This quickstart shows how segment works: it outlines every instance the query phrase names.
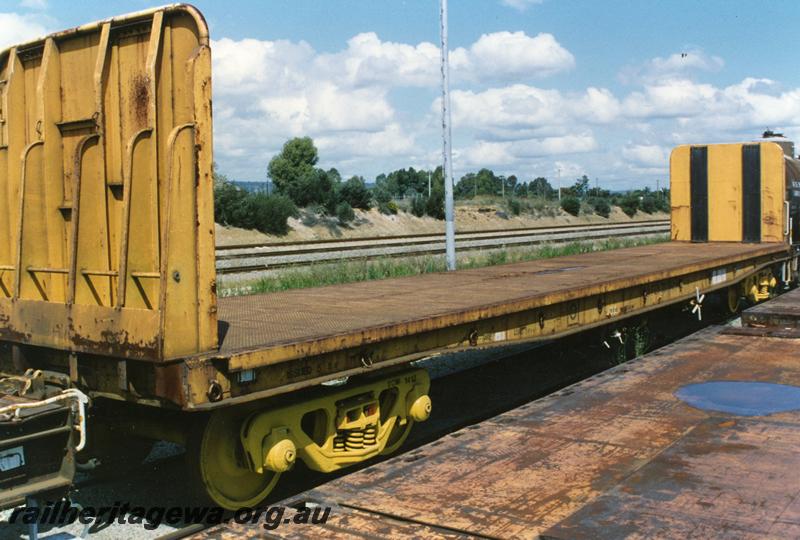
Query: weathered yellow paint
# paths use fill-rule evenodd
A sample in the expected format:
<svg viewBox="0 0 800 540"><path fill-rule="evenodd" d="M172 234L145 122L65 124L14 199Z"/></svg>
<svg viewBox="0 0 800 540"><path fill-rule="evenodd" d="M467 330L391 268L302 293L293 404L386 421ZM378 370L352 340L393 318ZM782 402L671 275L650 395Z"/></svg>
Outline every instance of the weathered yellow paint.
<svg viewBox="0 0 800 540"><path fill-rule="evenodd" d="M747 143L702 145L708 147L708 216L708 241L742 242L742 145L759 144L761 156L761 241L765 243L784 243L788 241L785 234L786 216L784 205L786 194L786 171L783 151L779 144L771 142ZM670 160L670 180L672 215L672 240L691 241L690 162L690 145L684 145L673 149Z"/></svg>
<svg viewBox="0 0 800 540"><path fill-rule="evenodd" d="M294 404L276 408L229 408L214 412L204 427L198 450L198 471L207 493L214 503L228 509L257 505L274 487L280 475L290 470L298 458L314 471L329 472L363 462L380 454L395 452L406 437L413 423L415 405L424 400L427 406L417 419L424 420L430 412L428 394L430 381L426 370L415 369L389 375Z"/></svg>
<svg viewBox="0 0 800 540"><path fill-rule="evenodd" d="M214 248L211 116L211 63L206 23L194 8L180 4L87 25L0 52L0 204L5 210L0 223L0 339L71 351L160 360L212 351L217 345Z"/></svg>
<svg viewBox="0 0 800 540"><path fill-rule="evenodd" d="M736 242L742 240L742 151L740 145L708 145L708 198L709 216L708 229L709 239L716 241L729 241Z"/></svg>
<svg viewBox="0 0 800 540"><path fill-rule="evenodd" d="M785 235L787 217L784 203L786 196L786 170L783 149L776 143L761 143L761 170L762 188L761 203L762 225L762 242L787 242L789 238Z"/></svg>
<svg viewBox="0 0 800 540"><path fill-rule="evenodd" d="M748 277L740 283L740 294L752 303L757 303L769 299L777 285L777 280L770 269L765 269Z"/></svg>
<svg viewBox="0 0 800 540"><path fill-rule="evenodd" d="M671 206L671 239L678 241L691 241L690 191L690 170L689 166L690 158L690 146L683 145L674 149L670 158L670 184Z"/></svg>
<svg viewBox="0 0 800 540"><path fill-rule="evenodd" d="M554 339L610 324L624 325L626 319L694 299L697 288L704 294L725 289L785 259L788 252L771 245L761 253L721 260L714 264L687 268L673 274L665 272L654 281L628 279L620 288L607 285L582 289L579 294L552 295L538 304L512 312L498 310L479 319L468 320L465 314L448 318L447 326L435 328L429 320L428 329L409 323L402 335L372 334L369 343L352 344L340 335L338 347L298 350L301 345L265 349L233 355L227 359L228 370L217 369L213 357L194 360L187 363L182 378L185 382L186 408L211 409L299 390L334 377L351 376L409 362L438 352L495 346L515 342L530 342ZM223 400L211 403L206 392L211 379L221 384ZM243 384L239 383L233 370L254 369L255 381Z"/></svg>
<svg viewBox="0 0 800 540"><path fill-rule="evenodd" d="M265 460L270 449L262 444L272 431L279 431L286 434L279 439L290 439L297 449L298 455L310 468L323 472L330 472L363 461L379 454L389 445L392 433L405 431L403 427L409 422L412 405L419 396L427 396L430 384L426 370L418 369L398 374L363 385L351 387L326 396L279 408L255 412L246 419L241 428L242 445L249 456L255 472L264 473L268 467ZM316 413L310 434L303 429L303 417L309 413ZM362 444L352 444L336 439L345 436L350 432L359 432L358 439ZM369 444L363 440L363 432L374 428L374 439L368 436Z"/></svg>

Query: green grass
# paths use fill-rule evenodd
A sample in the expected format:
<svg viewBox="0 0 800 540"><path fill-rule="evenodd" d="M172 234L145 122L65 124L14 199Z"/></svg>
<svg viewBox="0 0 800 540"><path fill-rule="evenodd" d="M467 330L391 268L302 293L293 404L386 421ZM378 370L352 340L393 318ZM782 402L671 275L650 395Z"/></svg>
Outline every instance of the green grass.
<svg viewBox="0 0 800 540"><path fill-rule="evenodd" d="M445 271L445 261L442 255L400 258L362 259L344 262L318 264L296 269L283 270L252 283L218 287L222 296L265 293L320 286L410 276ZM601 251L659 243L669 240L668 234L636 238L627 238L553 244L497 250L466 252L458 256L458 269L467 269Z"/></svg>

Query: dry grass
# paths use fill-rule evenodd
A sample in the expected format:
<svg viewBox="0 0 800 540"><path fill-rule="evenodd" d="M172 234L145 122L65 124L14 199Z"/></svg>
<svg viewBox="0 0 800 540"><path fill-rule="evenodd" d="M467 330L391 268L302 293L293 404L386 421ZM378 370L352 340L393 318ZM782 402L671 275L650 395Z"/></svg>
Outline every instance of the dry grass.
<svg viewBox="0 0 800 540"><path fill-rule="evenodd" d="M428 256L397 258L361 259L334 263L323 263L296 269L288 269L250 283L227 287L220 285L220 293L224 296L265 293L303 288L409 276L446 271L444 256ZM458 269L465 269L542 259L658 243L668 241L669 235L650 236L557 244L547 244L538 246L467 252L458 256Z"/></svg>

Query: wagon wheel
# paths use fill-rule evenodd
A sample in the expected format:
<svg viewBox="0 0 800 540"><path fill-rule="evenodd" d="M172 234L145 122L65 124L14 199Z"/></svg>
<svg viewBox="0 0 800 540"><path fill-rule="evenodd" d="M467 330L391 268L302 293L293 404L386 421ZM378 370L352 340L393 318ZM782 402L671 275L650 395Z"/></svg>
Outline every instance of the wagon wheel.
<svg viewBox="0 0 800 540"><path fill-rule="evenodd" d="M734 314L738 313L740 306L742 298L741 293L741 284L736 284L731 286L727 290L727 305L730 313Z"/></svg>
<svg viewBox="0 0 800 540"><path fill-rule="evenodd" d="M206 422L199 423L192 431L187 449L190 477L197 492L215 504L229 510L234 510L245 507L255 507L267 497L278 481L280 474L272 472L260 474L248 469L240 438L240 428L247 412L240 411L220 410L212 413Z"/></svg>

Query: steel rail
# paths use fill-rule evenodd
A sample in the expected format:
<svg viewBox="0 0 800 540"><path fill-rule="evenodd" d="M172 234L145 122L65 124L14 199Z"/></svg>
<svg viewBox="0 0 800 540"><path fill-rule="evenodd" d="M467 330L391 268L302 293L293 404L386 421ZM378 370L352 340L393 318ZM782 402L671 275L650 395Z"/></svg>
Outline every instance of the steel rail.
<svg viewBox="0 0 800 540"><path fill-rule="evenodd" d="M438 233L415 233L411 234L384 236L373 236L293 241L295 242L283 242L279 241L271 242L220 245L215 248L217 252L245 249L294 246L302 246L320 244L334 244L356 242L375 242L420 239L440 240L443 236ZM577 230L631 227L653 225L665 225L670 224L670 219L661 219L657 220L643 220L615 223L600 223L556 225L548 226L459 231L455 234L457 239L462 239L466 236L479 235L504 234L510 235L541 232L552 230Z"/></svg>
<svg viewBox="0 0 800 540"><path fill-rule="evenodd" d="M366 245L330 247L325 249L300 249L288 251L268 252L258 252L217 258L217 274L228 275L272 270L290 267L305 266L350 260L361 260L420 256L444 253L445 249L441 237L437 236L434 240L415 240L391 244L381 243ZM665 223L655 222L633 226L626 224L619 227L604 227L584 228L574 231L566 231L562 230L550 232L537 231L512 235L497 235L458 239L460 251L468 251L524 245L537 245L550 242L566 242L585 239L598 240L616 237L642 236L669 232L669 221ZM288 257L307 255L323 255L327 253L331 257L301 258L297 260L284 260ZM401 251L373 253L381 249L392 249Z"/></svg>
<svg viewBox="0 0 800 540"><path fill-rule="evenodd" d="M427 234L410 237L382 237L343 239L332 241L304 241L267 246L257 246L249 248L240 248L232 253L233 249L217 250L216 261L250 258L256 256L287 256L364 249L374 249L384 247L400 247L427 244L441 241L441 234ZM612 224L604 224L588 226L550 227L492 231L478 231L459 234L456 239L460 242L476 240L514 238L563 234L570 231L580 232L606 230L619 231L647 227L662 227L666 231L669 225L669 220L636 223Z"/></svg>

